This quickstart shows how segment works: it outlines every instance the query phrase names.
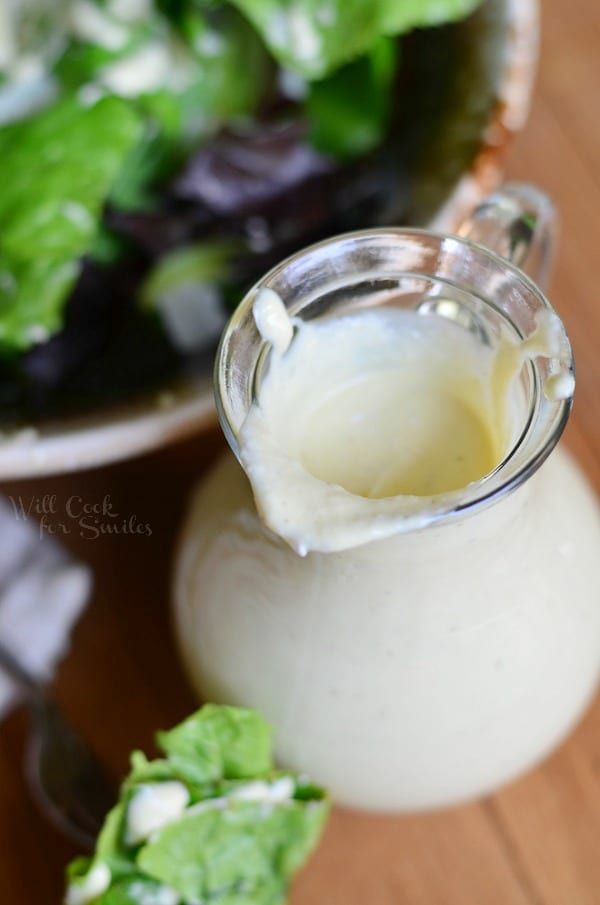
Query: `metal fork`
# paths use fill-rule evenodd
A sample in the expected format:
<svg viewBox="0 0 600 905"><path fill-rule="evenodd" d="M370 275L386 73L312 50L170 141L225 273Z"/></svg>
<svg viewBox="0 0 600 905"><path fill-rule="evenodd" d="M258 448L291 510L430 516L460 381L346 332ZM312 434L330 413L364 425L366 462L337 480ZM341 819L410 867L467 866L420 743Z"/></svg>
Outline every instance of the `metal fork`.
<svg viewBox="0 0 600 905"><path fill-rule="evenodd" d="M34 678L10 651L0 644L0 668L16 682L26 695L30 707L31 719L25 762L27 782L33 797L44 815L61 831L79 845L89 850L93 848L97 834L108 811L116 799L116 784L81 737L69 726L59 709L47 696L44 686Z"/></svg>

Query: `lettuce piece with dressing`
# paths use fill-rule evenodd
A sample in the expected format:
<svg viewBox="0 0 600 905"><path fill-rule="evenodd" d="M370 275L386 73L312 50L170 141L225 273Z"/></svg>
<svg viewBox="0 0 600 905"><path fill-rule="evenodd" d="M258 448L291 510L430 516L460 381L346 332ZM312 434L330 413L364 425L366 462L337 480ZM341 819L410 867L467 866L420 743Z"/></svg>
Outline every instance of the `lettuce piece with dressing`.
<svg viewBox="0 0 600 905"><path fill-rule="evenodd" d="M368 52L379 37L403 34L417 27L433 26L462 18L478 6L482 0L362 0L231 0L252 22L276 59L281 63L311 80L322 78L344 64ZM201 5L208 0L199 0Z"/></svg>
<svg viewBox="0 0 600 905"><path fill-rule="evenodd" d="M192 905L199 902L215 905L284 905L291 880L312 852L326 823L330 806L326 793L303 778L273 769L270 727L256 711L209 704L174 729L157 735L157 744L165 757L151 762L138 751L132 755L132 770L122 786L119 802L109 814L92 859L76 859L68 869L65 905Z"/></svg>
<svg viewBox="0 0 600 905"><path fill-rule="evenodd" d="M107 94L125 98L145 112L159 127L163 139L172 141L179 150L209 136L214 129L230 118L254 112L265 91L273 70L265 46L247 20L230 5L210 13L190 6L189 0L169 19L150 2L148 12L136 16L119 14L119 5L101 0L76 0L73 6L70 40L55 68L55 74L63 87L85 99L94 99ZM85 16L75 12L87 9Z"/></svg>
<svg viewBox="0 0 600 905"><path fill-rule="evenodd" d="M99 232L104 205L128 155L140 138L143 126L137 113L118 98L107 98L86 109L73 99L65 99L33 117L0 129L0 156L3 173L3 188L0 194L0 349L21 351L49 337L61 328L65 303L80 273L82 259L93 247Z"/></svg>

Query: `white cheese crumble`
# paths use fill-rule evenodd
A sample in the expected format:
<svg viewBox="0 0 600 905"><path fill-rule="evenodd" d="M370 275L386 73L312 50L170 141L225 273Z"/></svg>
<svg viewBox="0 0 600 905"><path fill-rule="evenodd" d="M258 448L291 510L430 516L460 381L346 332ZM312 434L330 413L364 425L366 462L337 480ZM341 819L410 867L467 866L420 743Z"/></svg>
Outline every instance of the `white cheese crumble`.
<svg viewBox="0 0 600 905"><path fill-rule="evenodd" d="M25 332L28 339L35 344L44 343L50 338L50 332L43 324L33 324L28 326Z"/></svg>
<svg viewBox="0 0 600 905"><path fill-rule="evenodd" d="M81 883L77 884L74 883L69 886L64 901L64 905L83 905L97 898L109 889L111 878L111 874L107 865L103 863L99 863L91 869Z"/></svg>
<svg viewBox="0 0 600 905"><path fill-rule="evenodd" d="M127 845L136 845L148 839L152 834L180 817L189 803L189 794L187 789L182 783L175 781L168 781L157 783L140 785L136 790L128 807L126 821L125 838Z"/></svg>
<svg viewBox="0 0 600 905"><path fill-rule="evenodd" d="M136 52L104 68L101 73L102 82L110 89L120 96L127 97L134 97L142 93L157 90L168 81L171 61L167 48L161 42L154 42L143 47Z"/></svg>
<svg viewBox="0 0 600 905"><path fill-rule="evenodd" d="M203 56L212 58L219 57L225 51L225 41L222 35L210 28L199 33L194 42L195 49Z"/></svg>
<svg viewBox="0 0 600 905"><path fill-rule="evenodd" d="M152 0L109 0L108 5L108 9L111 15L123 21L132 22L145 19L150 17L154 11Z"/></svg>
<svg viewBox="0 0 600 905"><path fill-rule="evenodd" d="M285 67L279 70L278 77L278 85L281 92L287 97L292 100L303 100L308 96L309 90L309 85L306 79L298 73Z"/></svg>
<svg viewBox="0 0 600 905"><path fill-rule="evenodd" d="M156 41L149 43L130 55L110 64L102 69L99 76L103 84L113 92L123 97L135 97L141 94L155 91L168 86L175 90L183 90L189 86L197 76L198 70L197 63L186 52L182 45L175 41L169 42Z"/></svg>
<svg viewBox="0 0 600 905"><path fill-rule="evenodd" d="M240 787L232 792L229 797L233 799L272 804L281 803L292 799L295 791L295 784L293 779L288 776L284 776L271 783L259 780L250 782Z"/></svg>
<svg viewBox="0 0 600 905"><path fill-rule="evenodd" d="M77 93L77 100L85 107L89 107L93 106L101 99L105 96L106 92L104 88L92 82L90 82L81 86Z"/></svg>
<svg viewBox="0 0 600 905"><path fill-rule="evenodd" d="M58 87L56 82L51 76L38 78L33 75L34 69L38 72L43 63L38 59L24 58L16 64L11 73L11 79L0 86L0 126L23 118L43 108L53 101L58 94ZM32 65L33 69L28 69L28 60Z"/></svg>
<svg viewBox="0 0 600 905"><path fill-rule="evenodd" d="M279 47L283 50L287 50L291 47L295 56L308 63L319 64L322 54L321 35L303 7L296 5L292 5L288 7L276 10L271 16L267 26L269 38L275 46Z"/></svg>
<svg viewBox="0 0 600 905"><path fill-rule="evenodd" d="M79 0L70 7L69 23L70 29L77 38L90 43L98 45L109 51L117 51L123 48L127 42L128 38L127 30L104 13L101 8L89 0Z"/></svg>
<svg viewBox="0 0 600 905"><path fill-rule="evenodd" d="M134 882L131 885L128 890L130 897L136 901L139 905L179 905L181 900L177 891L168 886L163 885L154 890L150 890L144 888L143 884Z"/></svg>
<svg viewBox="0 0 600 905"><path fill-rule="evenodd" d="M59 3L55 0L0 0L0 72L6 72L9 81L28 81L50 77L49 65L63 48L65 24L63 10L65 4L64 0ZM52 21L52 30L48 31L47 24Z"/></svg>
<svg viewBox="0 0 600 905"><path fill-rule="evenodd" d="M295 782L290 776L284 776L270 783L262 780L250 781L230 791L224 796L206 799L195 804L185 810L185 816L192 816L206 811L226 809L233 800L246 801L268 805L276 805L293 800L295 788Z"/></svg>
<svg viewBox="0 0 600 905"><path fill-rule="evenodd" d="M169 336L177 348L184 352L190 352L207 345L212 340L218 339L225 325L227 318L222 301L222 295L217 286L207 283L183 283L168 291L158 299L157 306Z"/></svg>
<svg viewBox="0 0 600 905"><path fill-rule="evenodd" d="M61 212L64 218L76 225L85 228L91 227L94 223L94 219L89 211L84 205L77 201L66 199L61 206Z"/></svg>

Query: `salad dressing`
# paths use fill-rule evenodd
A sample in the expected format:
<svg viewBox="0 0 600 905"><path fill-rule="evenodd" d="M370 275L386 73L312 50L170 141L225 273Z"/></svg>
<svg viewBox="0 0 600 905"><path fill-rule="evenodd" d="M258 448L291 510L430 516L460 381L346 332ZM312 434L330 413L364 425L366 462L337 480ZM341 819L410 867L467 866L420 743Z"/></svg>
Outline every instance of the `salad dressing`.
<svg viewBox="0 0 600 905"><path fill-rule="evenodd" d="M496 345L481 343L476 336L445 318L396 309L367 310L332 320L294 322L273 290L263 288L253 305L254 318L262 337L273 346L259 392L240 433L240 459L252 485L259 513L268 527L299 552L341 550L406 529L407 523L425 525L442 502L473 482L481 481L501 463L517 438L521 421L516 381L526 361L537 355L561 359L561 325L554 313L539 314L537 331L526 341L504 338ZM573 381L564 377L562 391L572 393ZM561 384L553 383L553 393L561 392Z"/></svg>
<svg viewBox="0 0 600 905"><path fill-rule="evenodd" d="M488 489L522 442L529 412L531 374L545 374L539 389L551 398L570 397L573 381L561 323L551 309L538 311L537 326L524 341L508 332L486 337L436 314L372 306L317 320L291 318L271 291L254 299L254 315L267 347L253 376L255 398L237 435L239 458L249 479L231 455L224 458L198 487L182 537L175 574L176 623L180 649L192 682L204 699L258 706L275 728L276 753L281 762L308 769L341 804L379 810L412 810L446 805L490 791L545 755L571 728L595 690L600 663L600 608L597 597L600 518L594 495L576 466L561 449L514 491L495 496ZM486 504L460 509L467 493L474 488ZM543 369L529 362L549 355Z"/></svg>

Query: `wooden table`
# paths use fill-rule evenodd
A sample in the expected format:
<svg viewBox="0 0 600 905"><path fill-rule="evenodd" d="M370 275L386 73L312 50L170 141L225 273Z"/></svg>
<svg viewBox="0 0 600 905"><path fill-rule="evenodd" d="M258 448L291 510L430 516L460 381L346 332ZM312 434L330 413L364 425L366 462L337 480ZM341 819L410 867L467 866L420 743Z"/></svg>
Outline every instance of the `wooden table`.
<svg viewBox="0 0 600 905"><path fill-rule="evenodd" d="M600 901L600 702L599 698L568 743L539 768L490 799L440 814L403 818L378 818L336 813L320 850L297 884L293 905L597 905ZM154 729L169 726L189 712L195 703L178 666L169 631L169 573L173 544L189 487L222 445L216 433L155 455L110 468L3 488L27 500L55 492L59 509L74 495L96 503L109 493L114 510L151 527L151 536L127 534L85 539L72 532L64 541L95 570L95 589L91 605L75 634L73 651L60 668L55 693L69 716L115 771L125 771L128 751L135 745L150 749ZM597 273L600 262L600 112L597 93L600 82L600 23L595 0L544 0L543 62L531 122L513 152L510 176L534 180L554 196L562 214L562 239L551 295L564 317L577 354L578 388L576 409L566 438L600 491L600 304ZM23 713L15 713L0 730L0 904L9 905L59 905L63 866L75 851L42 820L26 794L21 767L26 724Z"/></svg>

